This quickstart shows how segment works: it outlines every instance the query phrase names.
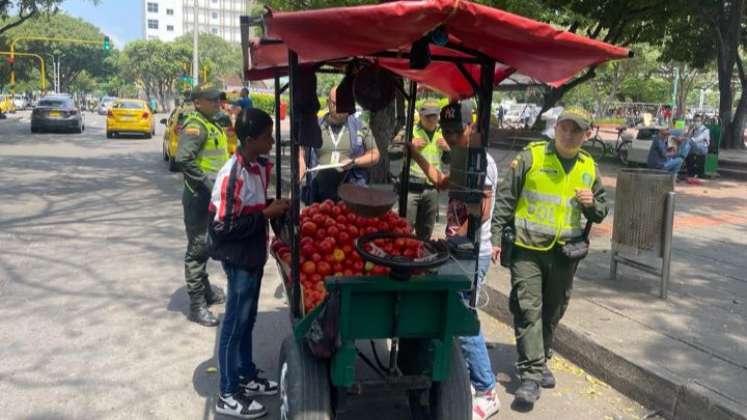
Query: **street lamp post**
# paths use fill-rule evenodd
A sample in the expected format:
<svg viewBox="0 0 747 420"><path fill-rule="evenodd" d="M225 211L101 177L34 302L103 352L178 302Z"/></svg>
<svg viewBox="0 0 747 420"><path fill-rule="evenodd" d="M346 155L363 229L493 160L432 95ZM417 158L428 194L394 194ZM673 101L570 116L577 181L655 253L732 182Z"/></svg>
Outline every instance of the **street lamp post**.
<svg viewBox="0 0 747 420"><path fill-rule="evenodd" d="M194 16L193 39L193 55L192 66L193 86L196 86L198 83L199 74L198 49L198 14L199 0L194 0Z"/></svg>

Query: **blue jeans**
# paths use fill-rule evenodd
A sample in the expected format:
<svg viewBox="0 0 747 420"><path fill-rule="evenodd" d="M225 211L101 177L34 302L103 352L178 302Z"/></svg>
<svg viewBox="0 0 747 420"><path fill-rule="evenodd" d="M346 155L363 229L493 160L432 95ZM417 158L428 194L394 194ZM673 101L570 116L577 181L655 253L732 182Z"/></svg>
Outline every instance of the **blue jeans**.
<svg viewBox="0 0 747 420"><path fill-rule="evenodd" d="M263 271L261 267L255 270L248 271L243 268L224 262L223 267L228 279L228 291L226 300L225 313L220 333L218 355L220 371L220 391L224 394L232 394L237 392L240 378L245 378L251 380L257 377L258 371L252 359L252 334L257 315L261 282Z"/></svg>
<svg viewBox="0 0 747 420"><path fill-rule="evenodd" d="M484 337L481 331L476 336L462 337L458 337L460 346L469 369L470 380L476 391L481 392L493 389L496 385L496 382ZM452 260L439 269L439 274L467 274L471 281L474 278L468 273L472 273L475 267L474 260L459 260L456 262ZM491 262L490 254L479 258L478 265L479 280L477 292L484 282L486 274ZM463 292L462 296L466 303L469 304L470 292Z"/></svg>
<svg viewBox="0 0 747 420"><path fill-rule="evenodd" d="M676 176L679 172L687 157L690 152L692 145L691 141L684 141L680 146L677 155L667 161L664 165L664 170L668 171Z"/></svg>

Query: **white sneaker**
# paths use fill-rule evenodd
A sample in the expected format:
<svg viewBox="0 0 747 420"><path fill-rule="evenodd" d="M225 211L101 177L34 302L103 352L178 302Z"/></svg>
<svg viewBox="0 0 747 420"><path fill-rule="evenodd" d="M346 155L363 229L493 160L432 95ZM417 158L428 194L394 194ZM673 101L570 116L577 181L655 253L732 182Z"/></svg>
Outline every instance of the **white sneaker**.
<svg viewBox="0 0 747 420"><path fill-rule="evenodd" d="M494 388L490 390L483 392L477 392L473 398L473 413L472 420L485 420L498 413L500 406L500 402Z"/></svg>
<svg viewBox="0 0 747 420"><path fill-rule="evenodd" d="M261 417L267 414L267 410L258 402L247 398L239 394L231 395L225 395L219 394L216 403L216 413L237 417L244 419L253 419Z"/></svg>

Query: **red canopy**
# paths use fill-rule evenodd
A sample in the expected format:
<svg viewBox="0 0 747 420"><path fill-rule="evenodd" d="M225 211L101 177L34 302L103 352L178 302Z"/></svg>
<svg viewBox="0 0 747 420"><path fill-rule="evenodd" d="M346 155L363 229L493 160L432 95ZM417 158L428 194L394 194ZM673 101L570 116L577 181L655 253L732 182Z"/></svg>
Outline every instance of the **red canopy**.
<svg viewBox="0 0 747 420"><path fill-rule="evenodd" d="M283 41L274 45L261 45L254 43L250 50L251 61L246 77L252 80L271 77L287 65L287 47L296 52L301 63L321 62L350 57L368 57L383 51L408 52L411 44L442 25L454 46L477 51L501 63L496 68L496 83L515 71L554 86L562 84L583 68L612 59L629 57L629 50L556 29L550 25L464 0L421 0L390 2L376 5L275 13L265 18L268 38ZM454 63L433 61L425 70L411 70L407 59L393 58L377 58L379 64L396 73L439 90L451 97L466 97L474 95L471 87ZM431 46L432 54L459 56L465 55L453 49ZM479 66L475 64L465 64L465 68L479 81Z"/></svg>

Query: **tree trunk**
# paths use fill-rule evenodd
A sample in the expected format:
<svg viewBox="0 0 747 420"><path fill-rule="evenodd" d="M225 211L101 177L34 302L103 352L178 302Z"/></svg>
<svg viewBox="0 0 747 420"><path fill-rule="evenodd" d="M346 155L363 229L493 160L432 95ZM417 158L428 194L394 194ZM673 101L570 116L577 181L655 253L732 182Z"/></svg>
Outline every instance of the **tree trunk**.
<svg viewBox="0 0 747 420"><path fill-rule="evenodd" d="M735 0L731 2L721 0L719 15L715 27L718 51L718 58L717 63L720 95L719 114L721 125L721 136L720 147L727 149L739 147L744 148L742 132L736 132L744 124L735 124L734 117L732 110L733 102L732 79L736 60L739 59L738 48L742 18L744 17L744 0Z"/></svg>

